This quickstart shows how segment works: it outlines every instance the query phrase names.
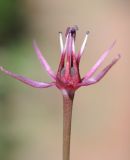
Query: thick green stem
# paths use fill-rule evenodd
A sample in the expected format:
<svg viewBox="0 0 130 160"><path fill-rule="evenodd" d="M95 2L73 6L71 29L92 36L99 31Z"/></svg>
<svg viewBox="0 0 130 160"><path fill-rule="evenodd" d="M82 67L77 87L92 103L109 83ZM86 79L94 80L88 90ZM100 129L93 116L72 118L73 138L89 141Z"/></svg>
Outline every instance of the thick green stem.
<svg viewBox="0 0 130 160"><path fill-rule="evenodd" d="M74 93L69 93L68 91L66 95L65 93L63 96L63 160L70 160L70 145L71 129L71 125L72 113L73 101L74 97Z"/></svg>

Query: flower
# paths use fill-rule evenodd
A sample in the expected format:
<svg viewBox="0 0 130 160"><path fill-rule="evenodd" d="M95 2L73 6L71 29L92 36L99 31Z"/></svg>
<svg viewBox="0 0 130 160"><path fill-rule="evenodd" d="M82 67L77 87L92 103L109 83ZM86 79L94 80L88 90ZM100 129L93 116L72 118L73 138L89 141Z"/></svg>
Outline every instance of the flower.
<svg viewBox="0 0 130 160"><path fill-rule="evenodd" d="M63 33L59 32L59 36L61 53L61 57L60 62L57 73L55 74L43 56L35 41L33 43L34 48L38 58L41 63L41 64L48 74L51 77L52 81L51 83L47 83L35 81L20 75L11 72L11 71L4 69L1 65L0 69L1 71L10 76L26 84L35 88L45 88L55 86L59 89L63 91L68 91L73 92L79 88L79 87L91 85L96 83L101 80L114 64L119 60L120 56L120 54L118 54L116 58L113 59L111 63L107 66L99 73L95 76L94 75L94 74L100 66L108 54L109 54L115 43L115 42L107 49L92 68L87 72L83 78L81 78L79 70L79 66L80 60L85 48L87 41L89 32L86 32L86 34L81 47L78 53L76 55L75 50L75 42L76 36L77 26L73 26L75 27L68 27L65 36L66 36L65 45L63 42L62 34Z"/></svg>

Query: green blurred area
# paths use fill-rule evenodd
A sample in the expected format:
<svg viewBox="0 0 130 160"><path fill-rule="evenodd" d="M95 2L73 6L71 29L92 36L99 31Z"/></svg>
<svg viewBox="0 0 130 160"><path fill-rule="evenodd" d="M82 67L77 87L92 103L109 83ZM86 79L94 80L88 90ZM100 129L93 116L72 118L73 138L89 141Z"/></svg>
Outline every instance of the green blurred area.
<svg viewBox="0 0 130 160"><path fill-rule="evenodd" d="M5 63L6 64L10 63L13 64L12 67L19 64L21 60L21 52L23 52L27 45L25 45L25 41L23 41L23 37L25 30L26 26L24 20L24 18L21 12L21 7L18 0L1 0L0 3L0 61L1 65L4 65L4 61L8 61L8 63ZM13 91L14 91L14 87L11 83L9 79L6 77L5 79L4 77L0 75L0 160L12 160L11 156L13 151L18 147L19 139L17 143L17 137L11 137L10 132L9 133L8 128L11 124L10 113L10 108L9 110L10 105L9 98Z"/></svg>
<svg viewBox="0 0 130 160"><path fill-rule="evenodd" d="M19 2L18 0L1 0L0 3L0 45L9 43L13 41L17 41L15 40L21 37L19 36L22 36L23 31L24 33L25 27L24 20L22 15L20 7Z"/></svg>

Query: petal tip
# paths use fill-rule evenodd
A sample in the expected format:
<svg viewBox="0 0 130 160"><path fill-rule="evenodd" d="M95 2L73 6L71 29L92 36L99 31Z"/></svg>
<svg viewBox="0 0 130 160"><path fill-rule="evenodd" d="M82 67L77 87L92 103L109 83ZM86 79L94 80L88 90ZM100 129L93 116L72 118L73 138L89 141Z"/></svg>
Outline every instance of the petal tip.
<svg viewBox="0 0 130 160"><path fill-rule="evenodd" d="M117 61L121 58L121 54L119 54L115 57L115 61Z"/></svg>
<svg viewBox="0 0 130 160"><path fill-rule="evenodd" d="M117 57L117 59L120 59L121 58L121 54L118 54Z"/></svg>
<svg viewBox="0 0 130 160"><path fill-rule="evenodd" d="M3 71L4 70L3 66L0 66L0 70Z"/></svg>
<svg viewBox="0 0 130 160"><path fill-rule="evenodd" d="M35 48L37 45L36 40L33 40L32 43L33 47Z"/></svg>
<svg viewBox="0 0 130 160"><path fill-rule="evenodd" d="M117 42L118 41L114 40L111 47L109 48L113 48Z"/></svg>

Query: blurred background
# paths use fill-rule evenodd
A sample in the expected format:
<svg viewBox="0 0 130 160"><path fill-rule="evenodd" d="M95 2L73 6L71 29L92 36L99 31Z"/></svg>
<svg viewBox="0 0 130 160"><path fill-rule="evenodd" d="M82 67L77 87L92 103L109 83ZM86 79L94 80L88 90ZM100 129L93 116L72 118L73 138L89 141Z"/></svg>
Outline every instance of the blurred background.
<svg viewBox="0 0 130 160"><path fill-rule="evenodd" d="M68 0L64 1L57 0L53 1L47 0L0 0L0 65L14 72L39 81L50 82L51 80L40 65L34 52L32 45L32 39L36 40L45 57L56 72L58 66L60 55L58 32L61 31L65 32L67 26L78 25L79 29L77 33L76 50L78 50L83 40L86 30L90 31L86 52L81 60L80 69L82 76L89 70L104 51L111 45L114 40L117 40L115 47L105 61L101 68L108 64L119 52L122 56L120 61L116 64L100 83L89 87L80 88L76 93L74 104L72 127L71 152L71 160L128 160L129 138L128 132L129 118L129 94L130 87L129 83L130 79L129 70L130 64L128 59L130 58L129 52L130 50L129 40L130 34L130 0ZM34 89L23 84L1 73L0 74L0 160L62 160L62 97L60 93L56 88L42 89Z"/></svg>

